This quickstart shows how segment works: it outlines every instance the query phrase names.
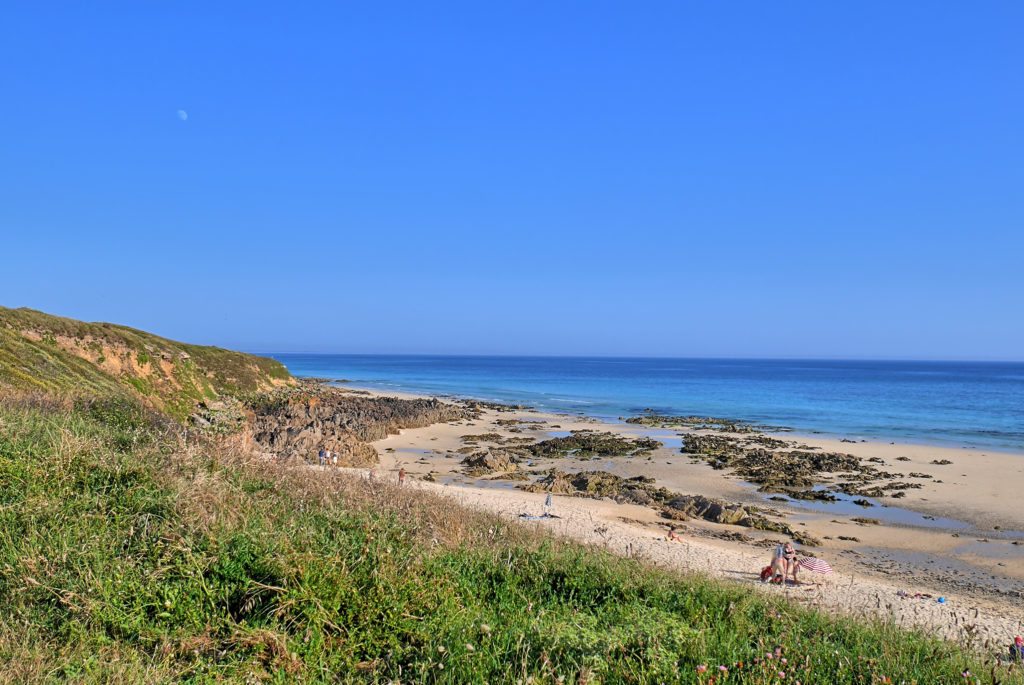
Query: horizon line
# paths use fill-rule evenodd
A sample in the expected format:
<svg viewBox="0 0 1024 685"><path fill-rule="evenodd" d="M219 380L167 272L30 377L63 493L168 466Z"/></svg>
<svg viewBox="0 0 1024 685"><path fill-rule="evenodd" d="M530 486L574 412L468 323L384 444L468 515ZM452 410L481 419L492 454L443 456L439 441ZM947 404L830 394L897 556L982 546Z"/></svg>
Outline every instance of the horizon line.
<svg viewBox="0 0 1024 685"><path fill-rule="evenodd" d="M380 357L441 357L516 358L569 359L601 359L640 360L645 359L727 361L820 361L847 362L916 362L939 363L1024 364L1024 359L952 359L944 358L842 357L764 356L708 356L620 355L582 354L523 354L501 353L396 353L330 352L273 352L248 350L248 353L261 356L284 355L323 356Z"/></svg>

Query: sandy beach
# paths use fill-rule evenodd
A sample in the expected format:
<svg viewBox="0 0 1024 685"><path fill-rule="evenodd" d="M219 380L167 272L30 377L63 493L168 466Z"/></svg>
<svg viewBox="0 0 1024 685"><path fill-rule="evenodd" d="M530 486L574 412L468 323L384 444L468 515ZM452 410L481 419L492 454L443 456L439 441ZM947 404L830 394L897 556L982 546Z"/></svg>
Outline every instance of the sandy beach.
<svg viewBox="0 0 1024 685"><path fill-rule="evenodd" d="M783 433L771 436L794 446L852 455L899 475L918 474L917 485L901 497L872 497L875 506L865 507L848 502L786 501L773 500L733 474L680 453L680 438L688 432L715 433L700 429L668 429L523 409L498 411L486 408L477 419L406 430L373 443L382 457L374 476L391 478L405 468L408 485L439 492L469 506L495 511L514 519L543 513L545 493L520 490L525 481L500 473L469 475L461 460L479 443L464 436L498 435L497 440L542 440L576 431L607 431L627 437L653 437L665 445L644 456L539 459L529 467L532 475L551 468L563 470L601 470L627 478L642 476L675 493L700 495L761 508L771 518L818 538L821 545L805 550L828 561L837 571L831 575L801 574L799 585L789 587L762 585L757 575L782 537L778 533L694 519L669 522L656 508L602 498L554 495L552 512L559 517L530 523L583 542L604 545L617 554L637 556L658 565L702 571L767 592L782 592L795 601L833 611L889 617L901 623L927 626L952 639L999 642L1024 631L1024 513L1018 494L1024 490L1024 455L981 450L855 441ZM674 525L683 542L667 541L668 525Z"/></svg>

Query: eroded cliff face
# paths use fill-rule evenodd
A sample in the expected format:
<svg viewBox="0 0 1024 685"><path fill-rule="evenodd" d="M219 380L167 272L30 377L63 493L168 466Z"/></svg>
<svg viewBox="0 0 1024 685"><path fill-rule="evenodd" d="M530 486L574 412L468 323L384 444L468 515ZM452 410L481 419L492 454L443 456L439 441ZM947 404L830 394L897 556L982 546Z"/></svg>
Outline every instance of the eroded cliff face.
<svg viewBox="0 0 1024 685"><path fill-rule="evenodd" d="M187 344L116 324L83 322L27 309L8 309L0 306L0 386L10 386L16 389L101 397L124 396L132 398L179 421L184 421L199 405L265 391L294 383L287 369L276 360L214 347Z"/></svg>
<svg viewBox="0 0 1024 685"><path fill-rule="evenodd" d="M369 442L381 439L402 429L422 427L435 423L471 418L471 409L431 399L402 399L394 397L369 397L334 388L304 384L301 388L279 390L250 407L251 436L256 443L280 459L300 458L315 463L320 448L339 453L339 465L361 467L374 465L379 455Z"/></svg>

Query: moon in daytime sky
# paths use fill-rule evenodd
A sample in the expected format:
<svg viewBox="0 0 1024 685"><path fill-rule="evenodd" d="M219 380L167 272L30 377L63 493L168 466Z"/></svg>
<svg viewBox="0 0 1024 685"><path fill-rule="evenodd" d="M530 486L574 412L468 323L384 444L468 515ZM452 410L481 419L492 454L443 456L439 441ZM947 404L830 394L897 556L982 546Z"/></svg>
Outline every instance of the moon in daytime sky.
<svg viewBox="0 0 1024 685"><path fill-rule="evenodd" d="M178 118L182 121L187 121L188 117L188 113L184 110L180 109L178 111L177 109L177 114Z"/></svg>

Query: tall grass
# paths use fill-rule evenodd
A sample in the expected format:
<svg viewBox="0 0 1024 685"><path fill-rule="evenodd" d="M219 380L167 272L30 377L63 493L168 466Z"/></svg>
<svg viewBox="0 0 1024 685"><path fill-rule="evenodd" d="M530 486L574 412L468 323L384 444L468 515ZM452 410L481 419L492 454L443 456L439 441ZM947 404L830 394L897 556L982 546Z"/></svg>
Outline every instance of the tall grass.
<svg viewBox="0 0 1024 685"><path fill-rule="evenodd" d="M38 398L0 401L0 681L163 682L277 681L501 683L794 682L883 682L952 683L995 680L1013 681L1016 675L954 645L880 624L863 624L818 614L702 577L672 573L549 537L408 488L276 465L252 457L239 437L204 443L125 404L61 402Z"/></svg>

